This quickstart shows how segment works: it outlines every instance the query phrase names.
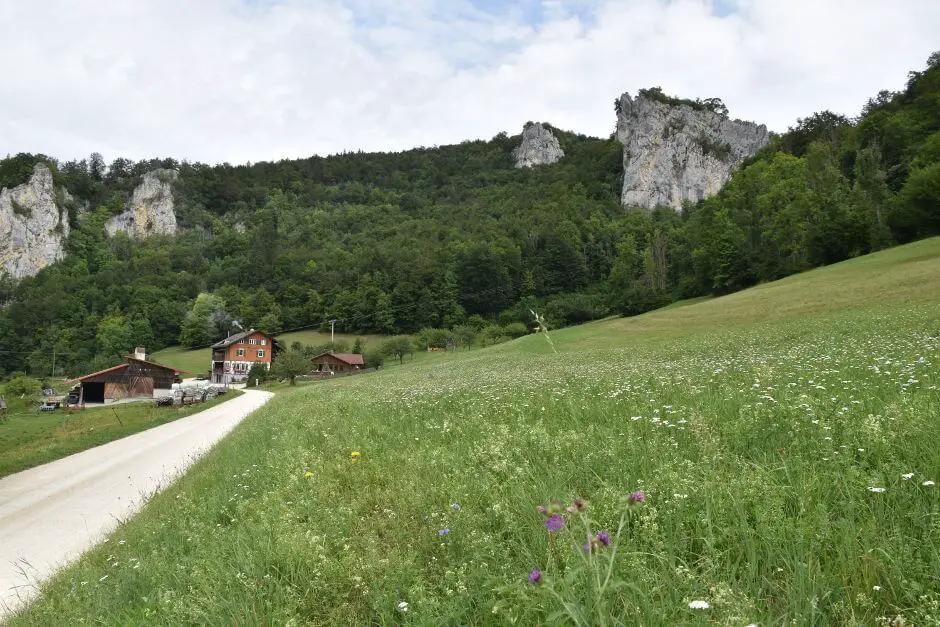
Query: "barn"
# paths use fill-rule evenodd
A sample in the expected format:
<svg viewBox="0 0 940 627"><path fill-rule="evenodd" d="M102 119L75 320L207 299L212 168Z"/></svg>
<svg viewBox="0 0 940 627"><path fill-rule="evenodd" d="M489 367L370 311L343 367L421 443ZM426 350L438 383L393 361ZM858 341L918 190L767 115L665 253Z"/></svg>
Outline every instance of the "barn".
<svg viewBox="0 0 940 627"><path fill-rule="evenodd" d="M98 403L110 403L121 400L153 398L170 395L173 383L179 383L183 371L146 360L141 348L133 355L128 355L124 363L74 379L80 385L79 396L79 404Z"/></svg>
<svg viewBox="0 0 940 627"><path fill-rule="evenodd" d="M324 352L312 358L313 370L312 374L319 375L330 375L338 373L351 373L359 371L363 368L364 363L362 354L352 354L329 352Z"/></svg>

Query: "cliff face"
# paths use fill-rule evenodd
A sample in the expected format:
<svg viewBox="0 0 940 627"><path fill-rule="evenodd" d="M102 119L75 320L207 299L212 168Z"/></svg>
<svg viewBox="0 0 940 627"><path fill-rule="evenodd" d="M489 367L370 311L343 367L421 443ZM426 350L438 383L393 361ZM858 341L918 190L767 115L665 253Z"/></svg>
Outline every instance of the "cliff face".
<svg viewBox="0 0 940 627"><path fill-rule="evenodd" d="M38 162L29 181L14 188L0 190L0 262L2 269L16 280L37 274L44 267L64 257L64 245L69 233L68 213L57 205L52 174L46 165Z"/></svg>
<svg viewBox="0 0 940 627"><path fill-rule="evenodd" d="M160 169L151 171L145 174L141 183L134 191L128 207L124 212L111 218L105 225L105 229L110 237L121 231L138 241L153 235L174 235L177 231L177 226L172 189L172 185L179 173L174 170Z"/></svg>
<svg viewBox="0 0 940 627"><path fill-rule="evenodd" d="M732 120L714 111L696 109L687 104L673 105L642 95L634 99L626 92L618 102L617 138L624 146L624 182L621 201L623 205L650 208L667 205L679 211L684 200L696 201L716 194L743 160L759 151L769 140L769 133L764 125Z"/></svg>
<svg viewBox="0 0 940 627"><path fill-rule="evenodd" d="M516 168L530 168L535 166L552 164L561 160L565 155L557 139L552 133L550 129L546 128L540 123L530 123L524 127L521 144L512 152Z"/></svg>

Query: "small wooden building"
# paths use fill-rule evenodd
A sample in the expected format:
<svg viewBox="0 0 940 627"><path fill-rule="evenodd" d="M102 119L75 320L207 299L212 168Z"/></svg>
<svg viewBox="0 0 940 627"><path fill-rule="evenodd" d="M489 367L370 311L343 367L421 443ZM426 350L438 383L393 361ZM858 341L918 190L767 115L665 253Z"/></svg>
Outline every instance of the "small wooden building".
<svg viewBox="0 0 940 627"><path fill-rule="evenodd" d="M328 351L320 354L312 358L313 368L313 374L327 375L337 373L348 373L362 370L364 363L362 354L357 354L337 353Z"/></svg>
<svg viewBox="0 0 940 627"><path fill-rule="evenodd" d="M173 383L179 383L183 371L163 365L147 361L139 351L133 356L127 356L125 363L80 377L74 380L80 384L79 404L94 403L109 403L126 399L156 398L170 395Z"/></svg>

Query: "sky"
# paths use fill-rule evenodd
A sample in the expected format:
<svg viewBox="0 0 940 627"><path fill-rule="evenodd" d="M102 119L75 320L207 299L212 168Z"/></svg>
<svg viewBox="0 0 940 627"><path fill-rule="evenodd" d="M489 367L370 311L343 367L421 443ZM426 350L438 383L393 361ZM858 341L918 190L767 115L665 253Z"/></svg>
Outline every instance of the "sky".
<svg viewBox="0 0 940 627"><path fill-rule="evenodd" d="M106 159L166 157L211 163L242 163L358 151L391 151L517 134L530 119L591 136L608 137L615 129L614 99L652 85L682 97L721 97L734 117L765 123L773 131L784 131L800 117L825 109L852 116L880 89L902 89L909 71L924 69L928 56L940 47L940 0L82 0L0 0L0 155L31 151L66 160L100 152Z"/></svg>

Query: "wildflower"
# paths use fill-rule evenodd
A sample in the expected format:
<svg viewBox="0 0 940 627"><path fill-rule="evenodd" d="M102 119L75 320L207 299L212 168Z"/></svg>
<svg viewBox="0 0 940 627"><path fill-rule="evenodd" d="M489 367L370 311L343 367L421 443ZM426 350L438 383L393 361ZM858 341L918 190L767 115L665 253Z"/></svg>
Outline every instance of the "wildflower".
<svg viewBox="0 0 940 627"><path fill-rule="evenodd" d="M628 499L631 504L639 504L645 502L645 495L644 491L640 490L636 490L629 495Z"/></svg>
<svg viewBox="0 0 940 627"><path fill-rule="evenodd" d="M915 473L906 473L901 475L903 480L909 480L913 478L914 474Z"/></svg>
<svg viewBox="0 0 940 627"><path fill-rule="evenodd" d="M926 487L934 486L935 484L935 482L931 480L927 480L921 483L922 486L928 486Z"/></svg>
<svg viewBox="0 0 940 627"><path fill-rule="evenodd" d="M707 601L701 600L694 600L689 603L688 606L691 609L709 609L710 605Z"/></svg>
<svg viewBox="0 0 940 627"><path fill-rule="evenodd" d="M404 613L408 611L409 607L409 606L408 602L404 601L400 601L402 602L399 602L397 607L399 611Z"/></svg>
<svg viewBox="0 0 940 627"><path fill-rule="evenodd" d="M611 540L609 534L603 531L599 531L583 545L582 548L585 553L590 553L594 551L610 545Z"/></svg>
<svg viewBox="0 0 940 627"><path fill-rule="evenodd" d="M361 455L360 451L352 451L350 454L351 461L352 463L356 463L360 460L361 456Z"/></svg>
<svg viewBox="0 0 940 627"><path fill-rule="evenodd" d="M577 510L578 511L582 511L586 509L586 505L585 501L581 498L577 496L574 500L574 506Z"/></svg>
<svg viewBox="0 0 940 627"><path fill-rule="evenodd" d="M886 488L880 487L869 486L867 490L873 493L882 493L886 492Z"/></svg>
<svg viewBox="0 0 940 627"><path fill-rule="evenodd" d="M874 585L873 588L874 591L879 591L883 588L879 585Z"/></svg>
<svg viewBox="0 0 940 627"><path fill-rule="evenodd" d="M536 584L540 582L542 574L539 568L533 568L528 575L528 581L532 584Z"/></svg>
<svg viewBox="0 0 940 627"><path fill-rule="evenodd" d="M563 517L557 514L554 514L545 521L544 525L548 531L553 533L558 531L564 527L565 521Z"/></svg>
<svg viewBox="0 0 940 627"><path fill-rule="evenodd" d="M450 532L449 528L439 529L438 534L440 536L445 536L450 534Z"/></svg>
<svg viewBox="0 0 940 627"><path fill-rule="evenodd" d="M539 513L543 514L543 515L548 513L548 511L546 507L542 505L538 505L536 509Z"/></svg>
<svg viewBox="0 0 940 627"><path fill-rule="evenodd" d="M303 476L306 478L312 478L314 475L315 474L310 471L309 470L305 472Z"/></svg>
<svg viewBox="0 0 940 627"><path fill-rule="evenodd" d="M461 510L461 506L457 503L452 503L451 506L452 509L459 512Z"/></svg>

